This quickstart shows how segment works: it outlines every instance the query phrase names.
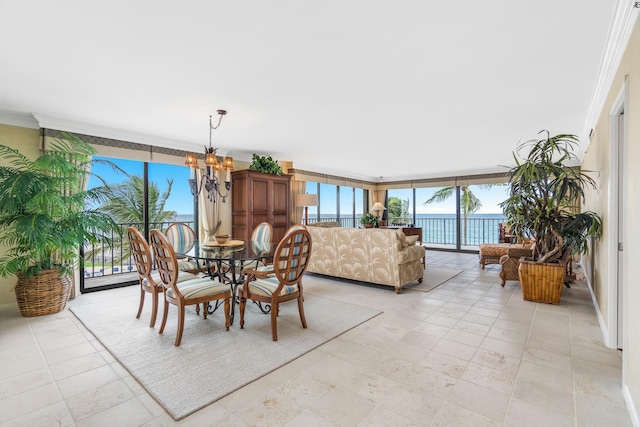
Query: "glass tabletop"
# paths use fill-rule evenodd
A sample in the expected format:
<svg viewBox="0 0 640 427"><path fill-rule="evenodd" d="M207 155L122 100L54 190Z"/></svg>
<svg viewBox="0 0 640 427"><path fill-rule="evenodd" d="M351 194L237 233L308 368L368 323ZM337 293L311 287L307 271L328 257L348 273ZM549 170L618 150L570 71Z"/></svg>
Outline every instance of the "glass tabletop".
<svg viewBox="0 0 640 427"><path fill-rule="evenodd" d="M238 244L224 245L220 246L209 242L205 242L195 241L194 246L186 252L175 252L179 256L214 261L218 261L222 260L229 261L243 261L261 259L272 259L278 243L258 241L242 240L235 240Z"/></svg>

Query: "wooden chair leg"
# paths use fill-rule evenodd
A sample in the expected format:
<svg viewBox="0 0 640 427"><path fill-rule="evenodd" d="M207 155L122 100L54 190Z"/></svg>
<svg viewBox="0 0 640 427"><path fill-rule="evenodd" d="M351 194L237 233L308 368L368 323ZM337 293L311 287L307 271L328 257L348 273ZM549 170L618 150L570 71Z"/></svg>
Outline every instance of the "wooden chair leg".
<svg viewBox="0 0 640 427"><path fill-rule="evenodd" d="M145 295L146 292L141 287L140 290L141 296L140 294L140 299L139 308L137 313L136 318L140 318L142 310L143 310Z"/></svg>
<svg viewBox="0 0 640 427"><path fill-rule="evenodd" d="M150 323L150 327L154 327L156 321L158 308L159 300L158 302L159 296L157 291L152 293L152 310Z"/></svg>
<svg viewBox="0 0 640 427"><path fill-rule="evenodd" d="M277 323L278 307L278 303L272 301L271 310L271 321L272 337L273 341L277 341Z"/></svg>
<svg viewBox="0 0 640 427"><path fill-rule="evenodd" d="M504 271L501 271L499 274L502 280L501 286L504 287L506 283L506 275Z"/></svg>
<svg viewBox="0 0 640 427"><path fill-rule="evenodd" d="M225 327L228 332L230 325L230 299L232 298L227 297L224 301L225 324Z"/></svg>
<svg viewBox="0 0 640 427"><path fill-rule="evenodd" d="M240 299L240 307L239 305L240 311L240 326L242 330L244 326L244 315L246 303L246 298L244 298L241 294Z"/></svg>
<svg viewBox="0 0 640 427"><path fill-rule="evenodd" d="M168 302L165 297L164 304L163 317L161 325L159 332L160 334L163 333L164 329L165 328L168 315L169 302Z"/></svg>
<svg viewBox="0 0 640 427"><path fill-rule="evenodd" d="M180 345L183 333L185 316L185 309L184 305L180 304L178 306L178 324L175 343L175 347Z"/></svg>
<svg viewBox="0 0 640 427"><path fill-rule="evenodd" d="M298 298L298 303L299 313L301 321L303 328L307 328L306 318L305 317L303 305L303 298L301 294Z"/></svg>

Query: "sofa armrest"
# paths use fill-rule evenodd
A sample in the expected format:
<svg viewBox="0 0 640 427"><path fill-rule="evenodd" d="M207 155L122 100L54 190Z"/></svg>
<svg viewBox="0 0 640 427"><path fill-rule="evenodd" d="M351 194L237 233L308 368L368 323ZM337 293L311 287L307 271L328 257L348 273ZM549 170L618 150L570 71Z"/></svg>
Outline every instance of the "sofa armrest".
<svg viewBox="0 0 640 427"><path fill-rule="evenodd" d="M403 249L398 251L398 264L405 264L405 263L417 260L422 260L425 255L425 248L421 246L417 245L412 245L414 246L409 246Z"/></svg>

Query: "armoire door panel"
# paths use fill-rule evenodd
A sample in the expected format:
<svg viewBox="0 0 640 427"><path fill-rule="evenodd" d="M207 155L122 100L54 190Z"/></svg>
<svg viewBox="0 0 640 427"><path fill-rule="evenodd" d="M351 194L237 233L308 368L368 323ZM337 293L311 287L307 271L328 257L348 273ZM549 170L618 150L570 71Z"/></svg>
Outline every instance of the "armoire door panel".
<svg viewBox="0 0 640 427"><path fill-rule="evenodd" d="M249 240L254 227L261 222L268 222L273 226L272 241L277 242L283 237L290 225L289 196L291 175L285 175L279 176L246 170L232 172L233 191L232 208L232 226L234 238Z"/></svg>

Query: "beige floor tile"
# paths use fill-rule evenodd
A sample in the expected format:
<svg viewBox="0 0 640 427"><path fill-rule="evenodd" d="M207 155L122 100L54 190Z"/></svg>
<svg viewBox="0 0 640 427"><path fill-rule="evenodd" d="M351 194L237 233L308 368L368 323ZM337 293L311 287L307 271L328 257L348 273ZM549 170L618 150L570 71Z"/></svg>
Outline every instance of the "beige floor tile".
<svg viewBox="0 0 640 427"><path fill-rule="evenodd" d="M0 423L4 426L76 425L81 426L233 426L266 425L265 417L280 425L356 426L381 425L431 426L500 425L504 415L504 426L626 426L631 424L621 392L621 354L604 347L598 321L584 283L563 290L562 304L555 306L523 301L517 280L500 287L499 266L489 265L485 271L479 268L477 255L429 251L427 265L463 269L463 273L429 293L408 290L397 296L391 288L345 282L310 274L306 283L306 292L383 310L382 314L176 423L68 310L49 316L23 318L15 305L0 305ZM83 295L73 303L108 302L130 290L125 288Z"/></svg>
<svg viewBox="0 0 640 427"><path fill-rule="evenodd" d="M567 416L553 411L548 408L516 399L512 399L506 418L503 424L508 427L575 427L575 422L573 418Z"/></svg>
<svg viewBox="0 0 640 427"><path fill-rule="evenodd" d="M142 403L136 398L132 398L118 405L109 408L103 411L77 422L77 427L108 427L112 426L127 427L131 427L140 426L154 419L153 417Z"/></svg>
<svg viewBox="0 0 640 427"><path fill-rule="evenodd" d="M477 335L473 333L465 332L461 330L453 328L445 335L444 339L456 342L467 345L473 347L478 347L484 339L484 335Z"/></svg>
<svg viewBox="0 0 640 427"><path fill-rule="evenodd" d="M106 365L84 372L57 381L57 384L63 397L66 399L79 394L99 387L114 381L118 379L118 377L111 367Z"/></svg>
<svg viewBox="0 0 640 427"><path fill-rule="evenodd" d="M569 372L572 368L571 356L561 354L551 351L534 347L528 347L524 349L523 360L526 360L555 369L564 370Z"/></svg>
<svg viewBox="0 0 640 427"><path fill-rule="evenodd" d="M93 415L124 402L134 397L134 395L128 387L123 381L118 380L76 395L73 399L69 399L67 404L74 420L79 421Z"/></svg>
<svg viewBox="0 0 640 427"><path fill-rule="evenodd" d="M284 426L287 427L298 427L303 426L326 427L331 427L335 426L335 425L322 417L308 410L304 410L295 417ZM222 423L219 425L229 426L233 426L233 424Z"/></svg>
<svg viewBox="0 0 640 427"><path fill-rule="evenodd" d="M423 331L419 330L414 330L406 333L400 340L402 342L408 343L423 349L429 350L433 348L440 340L438 337Z"/></svg>
<svg viewBox="0 0 640 427"><path fill-rule="evenodd" d="M516 375L511 373L472 363L470 363L463 374L460 379L504 394L511 395L516 378Z"/></svg>
<svg viewBox="0 0 640 427"><path fill-rule="evenodd" d="M392 426L397 427L418 427L425 424L418 424L400 413L381 406L376 406L357 426L377 427L375 426L384 427Z"/></svg>
<svg viewBox="0 0 640 427"><path fill-rule="evenodd" d="M63 399L55 383L49 383L27 391L22 393L13 395L7 398L0 400L0 424L42 409L63 401Z"/></svg>
<svg viewBox="0 0 640 427"><path fill-rule="evenodd" d="M502 422L507 412L510 396L475 384L464 381L459 381L454 387L452 392L447 401L485 416L497 422Z"/></svg>
<svg viewBox="0 0 640 427"><path fill-rule="evenodd" d="M310 411L330 422L338 426L350 426L359 425L369 413L376 405L376 404L367 399L361 397L351 391L340 386L333 389L321 397L310 407Z"/></svg>
<svg viewBox="0 0 640 427"><path fill-rule="evenodd" d="M72 427L76 425L69 411L65 402L61 401L31 412L19 417L0 424L4 427L48 427L52 426L61 427Z"/></svg>
<svg viewBox="0 0 640 427"><path fill-rule="evenodd" d="M547 408L552 411L559 413L570 418L574 418L574 400L573 393L561 391L557 388L549 384L541 384L537 382L533 382L522 377L518 377L513 392L513 398Z"/></svg>
<svg viewBox="0 0 640 427"><path fill-rule="evenodd" d="M9 377L9 378L0 381L0 400L5 399L11 396L25 392L53 382L54 380L49 369L45 368L42 368L22 374Z"/></svg>
<svg viewBox="0 0 640 427"><path fill-rule="evenodd" d="M46 362L39 349L35 347L34 351L25 351L20 358L7 360L2 359L2 369L0 369L0 381L3 381L12 377L43 369L47 366Z"/></svg>
<svg viewBox="0 0 640 427"><path fill-rule="evenodd" d="M433 370L447 375L454 378L459 378L463 373L469 362L465 360L461 359L435 351L431 351L423 360L417 362L421 365Z"/></svg>
<svg viewBox="0 0 640 427"><path fill-rule="evenodd" d="M427 334L431 336L439 338L443 338L449 331L452 328L448 326L444 326L427 322L423 322L415 326L415 330L422 333ZM455 319L452 319L454 323Z"/></svg>
<svg viewBox="0 0 640 427"><path fill-rule="evenodd" d="M93 350L93 352L85 354L81 356L74 357L61 362L50 364L50 368L53 375L56 380L60 380L95 369L108 365L107 363L101 355ZM91 348L94 349L89 343L85 343Z"/></svg>
<svg viewBox="0 0 640 427"><path fill-rule="evenodd" d="M495 326L493 326L487 334L487 337L501 340L514 343L518 343L522 344L526 342L528 334L524 332L516 331L510 329L506 329Z"/></svg>
<svg viewBox="0 0 640 427"><path fill-rule="evenodd" d="M453 328L453 329L468 333L470 333L484 337L490 329L490 327L486 325L479 324L475 322L466 320L464 318L458 322Z"/></svg>
<svg viewBox="0 0 640 427"><path fill-rule="evenodd" d="M472 360L473 363L498 370L513 375L517 374L520 363L520 359L505 355L499 352L482 349L478 349Z"/></svg>
<svg viewBox="0 0 640 427"><path fill-rule="evenodd" d="M411 387L403 386L391 391L387 397L380 405L387 409L401 414L405 417L420 425L430 425L431 421L435 418L445 401L437 396L419 389Z"/></svg>
<svg viewBox="0 0 640 427"><path fill-rule="evenodd" d="M295 404L295 401L274 390L269 390L267 393L261 396L253 402L234 414L242 419L249 425L278 426L285 425L303 411L299 406Z"/></svg>
<svg viewBox="0 0 640 427"><path fill-rule="evenodd" d="M490 328L494 323L496 319L493 317L482 316L482 315L472 313L468 313L462 318L461 322L463 321L468 322L474 324L478 326L484 326L488 327L486 334Z"/></svg>
<svg viewBox="0 0 640 427"><path fill-rule="evenodd" d="M48 364L53 365L71 360L83 356L89 355L95 353L95 348L90 342L85 340L83 342L56 350L46 352L45 356Z"/></svg>
<svg viewBox="0 0 640 427"><path fill-rule="evenodd" d="M447 427L451 426L462 427L480 427L499 426L502 424L480 414L454 404L450 402L446 402L434 421L430 426L437 427Z"/></svg>
<svg viewBox="0 0 640 427"><path fill-rule="evenodd" d="M530 382L548 386L557 389L562 392L573 393L574 387L573 376L571 372L566 370L552 368L550 367L526 360L522 360L518 374L518 379L522 379Z"/></svg>
<svg viewBox="0 0 640 427"><path fill-rule="evenodd" d="M471 346L466 344L444 339L443 339L432 349L435 351L455 357L465 360L471 360L477 350L477 346Z"/></svg>
<svg viewBox="0 0 640 427"><path fill-rule="evenodd" d="M302 409L307 409L322 396L337 386L336 384L329 384L315 377L311 374L307 372L302 372L297 375L289 379L280 386L276 388L276 391L295 400Z"/></svg>
<svg viewBox="0 0 640 427"><path fill-rule="evenodd" d="M525 346L525 342L518 343L506 341L490 337L485 337L485 338L479 347L486 350L493 351L512 357L521 358L524 351Z"/></svg>
<svg viewBox="0 0 640 427"><path fill-rule="evenodd" d="M572 351L573 360L579 359L594 362L600 365L603 364L620 370L622 366L622 360L617 350L607 348L600 344L581 343L573 340Z"/></svg>
<svg viewBox="0 0 640 427"><path fill-rule="evenodd" d="M580 396L576 396L576 412L577 424L581 426L604 426L627 427L631 427L632 425L627 408L624 406L612 405L607 402L600 399L593 399Z"/></svg>

